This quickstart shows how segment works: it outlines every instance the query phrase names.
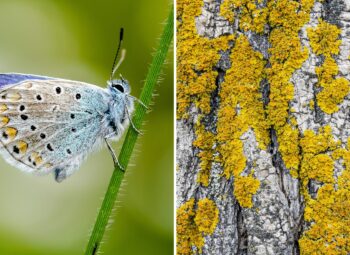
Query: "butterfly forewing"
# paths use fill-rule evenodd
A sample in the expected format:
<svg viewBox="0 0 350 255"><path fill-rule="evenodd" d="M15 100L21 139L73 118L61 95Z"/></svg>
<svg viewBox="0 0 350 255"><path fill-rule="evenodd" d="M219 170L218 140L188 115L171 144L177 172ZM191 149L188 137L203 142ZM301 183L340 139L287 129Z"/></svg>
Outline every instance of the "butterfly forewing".
<svg viewBox="0 0 350 255"><path fill-rule="evenodd" d="M43 77L42 79L28 80L20 80L19 83L6 85L0 89L0 140L3 152L10 162L25 171L31 172L46 173L61 165L65 164L76 157L81 157L82 153L89 150L95 143L101 132L101 122L108 107L106 103L104 90L89 84L65 80Z"/></svg>

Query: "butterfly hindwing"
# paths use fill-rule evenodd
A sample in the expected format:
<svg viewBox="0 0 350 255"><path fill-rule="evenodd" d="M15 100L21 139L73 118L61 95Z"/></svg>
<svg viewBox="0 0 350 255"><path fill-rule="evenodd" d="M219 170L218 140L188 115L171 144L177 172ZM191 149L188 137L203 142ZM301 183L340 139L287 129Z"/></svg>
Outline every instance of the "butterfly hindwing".
<svg viewBox="0 0 350 255"><path fill-rule="evenodd" d="M2 147L2 151L8 161L23 170L28 172L45 173L71 166L73 164L78 164L101 136L101 122L108 107L104 90L92 85L73 81L37 76L33 79L19 75L20 77L0 75L0 140Z"/></svg>
<svg viewBox="0 0 350 255"><path fill-rule="evenodd" d="M10 73L6 73L8 74L0 74L0 89L9 85L17 84L23 81L28 80L34 81L35 80L46 80L50 79L51 80L56 79L49 77L36 75L24 74Z"/></svg>

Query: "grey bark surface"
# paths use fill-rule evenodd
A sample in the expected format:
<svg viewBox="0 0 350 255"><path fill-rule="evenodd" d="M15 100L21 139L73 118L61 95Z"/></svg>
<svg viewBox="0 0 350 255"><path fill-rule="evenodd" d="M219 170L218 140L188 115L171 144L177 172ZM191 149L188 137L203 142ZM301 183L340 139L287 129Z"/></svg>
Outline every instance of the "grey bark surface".
<svg viewBox="0 0 350 255"><path fill-rule="evenodd" d="M177 156L176 186L177 208L191 198L200 199L205 197L209 198L215 202L220 212L219 222L213 234L206 236L202 254L254 254L258 255L273 254L299 254L298 241L302 232L306 226L303 220L304 201L300 193L300 184L298 179L292 178L285 166L278 149L278 144L275 132L271 130L271 144L266 151L259 149L254 133L251 129L241 137L244 142L244 151L247 161L245 171L249 171L254 163L255 176L261 183L259 190L253 198L253 204L260 210L255 210L240 207L233 194L234 176L228 180L222 176L223 168L217 163L213 163L211 169L209 187L203 187L196 181L200 168L200 161L197 157L198 149L192 145L196 137L194 129L198 112L193 104L188 111L190 117L185 120L177 120ZM342 29L340 52L336 59L339 69L339 76L350 80L350 63L349 59L350 51L350 1L335 0L316 3L312 10L309 23L302 28L299 34L302 45L311 49L308 59L293 75L291 79L295 89L295 96L290 105L296 110L291 114L297 119L298 127L302 133L307 129L316 130L324 124L331 124L333 135L345 145L350 134L349 110L350 106L350 99L349 94L339 106L340 110L332 115L324 114L316 105L315 109L311 109L308 103L315 98L318 80L314 69L322 60L312 52L306 32L306 27L316 27L319 17L332 24L335 24ZM267 35L260 35L250 32L239 31L238 24L231 24L219 15L220 1L205 1L201 17L196 17L196 26L198 34L204 37L214 38L224 34L241 33L246 35L254 49L267 57L269 45ZM215 131L216 127L217 113L220 102L217 90L212 94L212 113L207 117L210 121L204 121L207 129ZM221 82L225 79L225 72L231 65L228 52L223 52L220 60L215 68L218 70L217 85L219 91ZM311 195L317 193L320 183L310 183L309 191ZM262 85L263 102L268 103L268 86ZM344 167L337 163L335 172L339 174Z"/></svg>

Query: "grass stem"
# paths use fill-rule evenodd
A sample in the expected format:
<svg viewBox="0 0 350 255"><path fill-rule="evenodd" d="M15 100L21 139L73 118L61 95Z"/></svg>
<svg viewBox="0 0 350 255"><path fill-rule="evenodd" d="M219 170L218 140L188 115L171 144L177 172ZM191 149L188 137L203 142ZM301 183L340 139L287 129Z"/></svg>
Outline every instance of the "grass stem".
<svg viewBox="0 0 350 255"><path fill-rule="evenodd" d="M104 234L113 208L124 176L124 172L118 165L114 170L107 190L95 223L93 230L86 248L85 255L93 255L97 253L100 247L100 244ZM144 86L139 99L142 101L145 106L149 106L155 86L159 78L163 66L167 56L168 51L172 41L174 25L173 22L173 17L174 13L173 6L172 6L162 34L158 48L148 71ZM126 170L136 142L139 135L131 125L130 125L128 129L126 137L119 155L118 159L122 167ZM145 115L147 111L141 104L137 104L132 120L136 128L140 130Z"/></svg>

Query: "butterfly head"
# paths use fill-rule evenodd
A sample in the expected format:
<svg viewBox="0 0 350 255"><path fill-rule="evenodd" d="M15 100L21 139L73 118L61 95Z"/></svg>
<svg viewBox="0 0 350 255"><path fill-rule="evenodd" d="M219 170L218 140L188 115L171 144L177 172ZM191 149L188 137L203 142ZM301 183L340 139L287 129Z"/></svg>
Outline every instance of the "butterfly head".
<svg viewBox="0 0 350 255"><path fill-rule="evenodd" d="M109 88L111 91L113 93L117 95L126 94L126 95L130 94L131 90L128 81L122 78L123 79L116 79L108 82Z"/></svg>
<svg viewBox="0 0 350 255"><path fill-rule="evenodd" d="M128 111L132 112L134 103L133 102L133 96L130 95L131 89L128 81L126 80L121 76L120 79L114 79L110 81L108 81L108 86L109 94L111 95L112 99L112 105L113 103L112 109L117 108L122 111L124 111L125 106Z"/></svg>

